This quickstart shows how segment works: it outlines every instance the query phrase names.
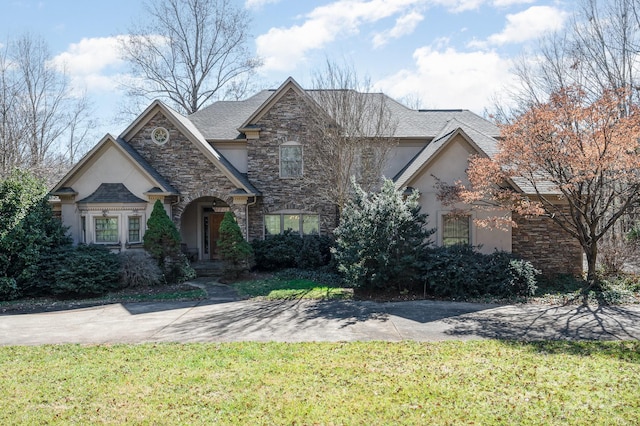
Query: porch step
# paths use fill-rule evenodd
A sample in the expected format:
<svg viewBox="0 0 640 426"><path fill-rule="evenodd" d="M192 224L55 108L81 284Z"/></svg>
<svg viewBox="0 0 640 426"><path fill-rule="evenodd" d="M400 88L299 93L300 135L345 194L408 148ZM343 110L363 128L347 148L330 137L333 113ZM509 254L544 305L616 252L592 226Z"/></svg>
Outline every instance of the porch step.
<svg viewBox="0 0 640 426"><path fill-rule="evenodd" d="M221 261L211 260L213 261L201 261L193 262L191 265L194 269L196 271L197 277L219 277L223 275L223 266Z"/></svg>

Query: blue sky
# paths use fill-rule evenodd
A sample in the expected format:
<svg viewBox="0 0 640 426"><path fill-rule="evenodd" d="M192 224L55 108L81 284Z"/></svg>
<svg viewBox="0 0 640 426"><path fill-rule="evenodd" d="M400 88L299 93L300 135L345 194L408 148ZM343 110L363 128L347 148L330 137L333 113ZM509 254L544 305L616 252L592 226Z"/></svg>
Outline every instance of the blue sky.
<svg viewBox="0 0 640 426"><path fill-rule="evenodd" d="M540 36L568 25L575 1L517 0L237 0L238 5L246 8L252 18L250 48L265 61L256 79L259 86L274 88L291 75L303 86L309 86L313 74L328 58L340 62L345 58L355 66L360 76L369 76L376 89L397 98L419 99L422 108L467 108L479 113L491 105L491 96L502 93L512 79L510 72L513 59L534 43ZM118 81L126 76L127 68L118 56L116 38L125 34L131 23L143 15L143 0L0 0L0 46L12 37L27 32L45 37L57 64L64 63L77 91L85 91L94 104L98 138L108 131L117 135L126 125L117 122L117 104L126 100L118 88Z"/></svg>

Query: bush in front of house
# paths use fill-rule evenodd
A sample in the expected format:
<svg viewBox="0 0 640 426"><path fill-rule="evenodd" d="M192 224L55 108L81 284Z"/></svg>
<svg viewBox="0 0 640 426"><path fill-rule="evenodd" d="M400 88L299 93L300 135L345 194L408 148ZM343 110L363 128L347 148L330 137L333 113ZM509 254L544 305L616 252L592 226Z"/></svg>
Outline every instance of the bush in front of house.
<svg viewBox="0 0 640 426"><path fill-rule="evenodd" d="M256 269L267 271L273 271L291 268L308 269L312 269L328 265L331 261L331 248L334 240L329 236L313 235L307 235L301 236L295 233L287 231L282 234L269 236L263 240L254 240L251 244L253 248L255 265Z"/></svg>
<svg viewBox="0 0 640 426"><path fill-rule="evenodd" d="M71 246L71 241L66 230L58 219L54 217L48 198L48 193L45 183L27 171L16 170L0 183L0 278L1 282L0 300L22 296L36 296L42 294L38 279L42 265L42 259L58 247Z"/></svg>
<svg viewBox="0 0 640 426"><path fill-rule="evenodd" d="M296 264L297 268L307 270L321 268L330 265L332 258L331 251L334 241L332 237L324 235L303 235L300 249L296 256Z"/></svg>
<svg viewBox="0 0 640 426"><path fill-rule="evenodd" d="M167 214L161 201L157 199L147 222L147 229L143 237L143 245L145 250L156 260L164 275L166 282L171 283L183 282L196 276L196 274L185 255L181 251L180 247L181 239L180 234L176 226Z"/></svg>
<svg viewBox="0 0 640 426"><path fill-rule="evenodd" d="M254 252L255 268L266 271L273 271L283 269L296 267L296 258L302 246L302 238L297 234L287 231L281 234L267 236L264 240L255 240L251 242Z"/></svg>
<svg viewBox="0 0 640 426"><path fill-rule="evenodd" d="M143 237L143 242L144 248L157 262L162 269L167 259L176 258L181 252L180 248L181 238L176 226L167 214L161 201L156 199L151 213L147 222L147 228Z"/></svg>
<svg viewBox="0 0 640 426"><path fill-rule="evenodd" d="M106 247L99 245L86 245L82 244L74 247L61 248L48 256L46 268L43 269L44 275L41 280L46 282L50 293L56 296L74 298L101 295L113 290L121 288L120 271L120 261L119 256L113 253Z"/></svg>
<svg viewBox="0 0 640 426"><path fill-rule="evenodd" d="M121 267L120 272L120 278L122 287L127 288L146 287L158 285L164 281L164 277L162 271L153 257L145 251L141 250L128 250L119 254Z"/></svg>
<svg viewBox="0 0 640 426"><path fill-rule="evenodd" d="M219 228L219 239L217 243L218 251L224 264L224 273L226 277L236 278L249 269L251 259L253 252L251 245L245 240L233 213L226 212Z"/></svg>
<svg viewBox="0 0 640 426"><path fill-rule="evenodd" d="M537 278L540 273L530 262L520 259L509 253L497 251L491 254L484 254L467 245L455 245L448 247L434 247L424 251L422 258L422 274L430 294L439 297L468 298L489 295L496 297L533 296L537 287Z"/></svg>
<svg viewBox="0 0 640 426"><path fill-rule="evenodd" d="M0 277L0 301L7 301L12 300L18 297L19 293L18 287L14 278L8 277Z"/></svg>
<svg viewBox="0 0 640 426"><path fill-rule="evenodd" d="M373 289L404 289L412 286L420 279L420 254L430 243L429 237L435 231L427 228L427 215L420 213L419 194L415 190L408 196L395 189L393 181L385 180L380 192L366 193L354 182L354 196L343 209L339 226L335 230L336 244L332 251L339 271L343 276L347 284L358 288Z"/></svg>

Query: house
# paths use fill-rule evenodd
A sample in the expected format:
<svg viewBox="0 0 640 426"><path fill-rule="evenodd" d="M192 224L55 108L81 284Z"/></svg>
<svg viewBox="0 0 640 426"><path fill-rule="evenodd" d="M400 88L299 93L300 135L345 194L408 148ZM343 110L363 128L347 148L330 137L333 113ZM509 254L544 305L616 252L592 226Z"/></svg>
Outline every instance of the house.
<svg viewBox="0 0 640 426"><path fill-rule="evenodd" d="M160 200L180 231L183 243L198 259L215 258L219 224L226 210L234 213L245 236L249 241L288 229L301 233L330 233L337 225L338 218L336 206L325 201L307 185L302 185L300 175L313 172L313 158L305 157L305 141L312 130L305 120L318 106L311 91L305 91L290 77L277 90L264 90L245 100L217 102L188 117L183 116L159 101L154 101L117 137L108 134L73 167L51 192L57 199L55 206L76 243L97 243L124 250L140 246L148 218L154 202ZM487 253L499 250L518 252L549 272L575 272L581 263L581 248L544 218L533 221L515 218L519 227L505 231L478 228L472 220L488 213L475 209L467 216L452 215L436 198L435 178L450 182L465 178L469 155L493 155L500 132L495 125L467 110L412 110L380 94L362 94L383 97L397 123L396 144L387 163L386 176L393 176L398 188L410 187L419 190L423 212L429 214L430 225L437 229L436 244L470 243Z"/></svg>

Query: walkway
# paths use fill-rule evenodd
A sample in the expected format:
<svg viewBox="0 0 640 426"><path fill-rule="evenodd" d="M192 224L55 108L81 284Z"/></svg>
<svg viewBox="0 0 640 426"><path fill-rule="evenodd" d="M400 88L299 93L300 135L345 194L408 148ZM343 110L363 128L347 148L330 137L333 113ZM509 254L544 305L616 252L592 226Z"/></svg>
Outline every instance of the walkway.
<svg viewBox="0 0 640 426"><path fill-rule="evenodd" d="M375 340L398 341L406 339L424 341L483 339L492 338L534 340L548 339L598 340L640 340L640 306L581 306L567 307L532 305L501 305L427 301L377 303L365 301L264 301L238 300L228 287L222 285L206 286L211 293L209 300L186 302L136 303L114 304L64 311L29 314L0 314L0 345L26 345L72 343L94 344L103 343L263 341L344 341Z"/></svg>

